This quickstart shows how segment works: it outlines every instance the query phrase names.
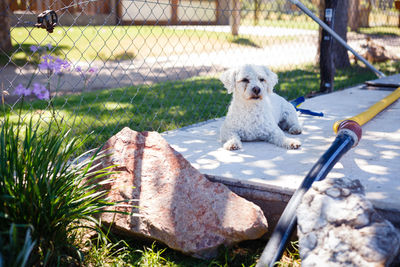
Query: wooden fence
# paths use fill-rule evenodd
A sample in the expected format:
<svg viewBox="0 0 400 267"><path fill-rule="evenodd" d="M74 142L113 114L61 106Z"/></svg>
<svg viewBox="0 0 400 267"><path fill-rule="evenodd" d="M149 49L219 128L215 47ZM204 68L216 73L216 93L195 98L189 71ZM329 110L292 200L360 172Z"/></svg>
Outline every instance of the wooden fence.
<svg viewBox="0 0 400 267"><path fill-rule="evenodd" d="M50 9L55 10L62 10L71 14L83 12L89 15L102 14L109 14L111 11L111 5L115 0L88 1L82 0L11 0L9 2L11 11L31 11L35 13Z"/></svg>
<svg viewBox="0 0 400 267"><path fill-rule="evenodd" d="M25 15L36 14L49 9L56 11L59 15L62 25L86 25L90 23L95 25L120 23L124 24L170 25L204 24L209 25L213 24L228 25L230 13L229 10L229 0L157 0L153 1L143 0L9 0L9 4L12 12L17 13L23 12ZM33 16L32 20L37 19ZM14 24L18 24L17 20ZM27 16L23 18L26 20Z"/></svg>

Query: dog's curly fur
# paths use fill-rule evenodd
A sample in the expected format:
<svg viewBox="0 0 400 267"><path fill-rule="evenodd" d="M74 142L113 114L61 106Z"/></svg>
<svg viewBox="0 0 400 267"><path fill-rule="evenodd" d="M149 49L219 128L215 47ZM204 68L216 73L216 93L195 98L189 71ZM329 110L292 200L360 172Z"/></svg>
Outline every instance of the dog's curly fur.
<svg viewBox="0 0 400 267"><path fill-rule="evenodd" d="M220 79L229 93L233 93L232 101L229 107L228 112L220 131L220 138L223 143L223 147L228 150L233 150L240 149L242 145L241 141L266 141L281 147L289 149L297 149L302 145L298 140L286 137L283 130L287 131L291 134L300 134L302 129L299 123L295 108L283 98L272 91L278 80L277 75L264 66L252 65L244 65L239 67L228 70L221 75Z"/></svg>

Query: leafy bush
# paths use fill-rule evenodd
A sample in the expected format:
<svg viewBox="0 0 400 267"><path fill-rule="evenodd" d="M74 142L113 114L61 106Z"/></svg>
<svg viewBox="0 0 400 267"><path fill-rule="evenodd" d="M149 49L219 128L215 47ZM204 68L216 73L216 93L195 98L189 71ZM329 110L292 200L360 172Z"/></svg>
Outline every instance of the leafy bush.
<svg viewBox="0 0 400 267"><path fill-rule="evenodd" d="M102 212L105 207L115 205L105 199L107 192L103 185L110 182L104 177L110 173L93 163L101 158L97 153L90 157L86 153L71 161L77 150L85 143L75 138L69 138L69 132L64 129L59 132L50 123L45 131L39 130L39 126L33 126L32 120L25 127L20 119L17 123L10 123L8 116L1 123L0 140L0 233L11 231L13 224L20 225L28 225L32 229L31 234L32 240L28 240L32 248L29 259L28 265L33 265L53 266L82 260L82 255L77 248L73 246L74 231L79 228L85 227L87 221L97 223L95 216ZM8 243L23 244L26 237L21 235L22 240L13 240L18 236L14 234L14 239L8 239ZM4 254L0 258L5 258L11 256Z"/></svg>

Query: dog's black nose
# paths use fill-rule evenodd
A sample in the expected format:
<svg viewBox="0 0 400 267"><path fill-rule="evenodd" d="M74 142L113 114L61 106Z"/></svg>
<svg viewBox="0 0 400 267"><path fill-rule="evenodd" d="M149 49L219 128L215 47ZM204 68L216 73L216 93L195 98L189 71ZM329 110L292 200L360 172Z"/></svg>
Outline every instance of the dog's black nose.
<svg viewBox="0 0 400 267"><path fill-rule="evenodd" d="M261 89L257 86L256 86L252 88L252 92L256 95L258 95L260 93Z"/></svg>

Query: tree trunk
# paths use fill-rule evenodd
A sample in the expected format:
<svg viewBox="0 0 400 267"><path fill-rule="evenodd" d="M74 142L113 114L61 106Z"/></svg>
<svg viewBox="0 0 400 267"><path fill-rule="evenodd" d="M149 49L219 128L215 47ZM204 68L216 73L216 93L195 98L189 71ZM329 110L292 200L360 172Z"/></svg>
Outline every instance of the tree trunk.
<svg viewBox="0 0 400 267"><path fill-rule="evenodd" d="M369 17L372 10L372 4L371 0L368 0L368 4L366 6L362 6L360 9L360 16L359 23L359 27L369 27Z"/></svg>
<svg viewBox="0 0 400 267"><path fill-rule="evenodd" d="M348 15L348 23L351 30L352 31L357 31L359 27L360 23L360 9L359 11L360 4L360 0L349 0Z"/></svg>
<svg viewBox="0 0 400 267"><path fill-rule="evenodd" d="M230 21L231 27L231 32L233 36L238 36L239 29L240 23L240 0L231 0L232 5L232 9Z"/></svg>
<svg viewBox="0 0 400 267"><path fill-rule="evenodd" d="M259 19L259 11L260 5L259 1L261 0L254 0L254 25L258 25Z"/></svg>
<svg viewBox="0 0 400 267"><path fill-rule="evenodd" d="M340 43L333 39L330 51L325 57L321 56L321 52L327 54L327 51L321 51L322 35L322 29L320 26L319 39L319 43L317 55L318 61L320 65L321 77L321 81L320 88L321 92L327 92L333 89L333 76L330 80L330 75L334 74L336 69L340 69L349 67L350 65L347 49L343 47ZM347 25L348 19L347 15L348 7L348 0L337 0L337 6L336 10L334 14L334 30L341 38L347 42ZM323 21L325 14L325 2L329 0L320 0L318 5L319 7L319 16ZM328 58L333 58L333 67L326 59ZM326 83L330 83L327 87ZM332 83L329 81L332 80Z"/></svg>
<svg viewBox="0 0 400 267"><path fill-rule="evenodd" d="M347 42L347 35L348 13L348 0L338 0L337 9L335 15L335 23L334 27L335 31L343 40ZM347 49L338 42L334 40L333 43L333 55L335 67L337 69L342 69L350 67L350 62Z"/></svg>
<svg viewBox="0 0 400 267"><path fill-rule="evenodd" d="M3 53L11 51L12 47L10 33L10 27L9 22L10 18L9 14L10 10L9 9L8 0L0 0L0 53Z"/></svg>
<svg viewBox="0 0 400 267"><path fill-rule="evenodd" d="M333 37L326 31L322 29L322 35L320 41L320 88L320 92L333 92L333 86L335 73L335 69L333 55ZM337 7L338 0L325 0L325 6L324 11L323 20L329 27L333 29L335 24L335 15Z"/></svg>

